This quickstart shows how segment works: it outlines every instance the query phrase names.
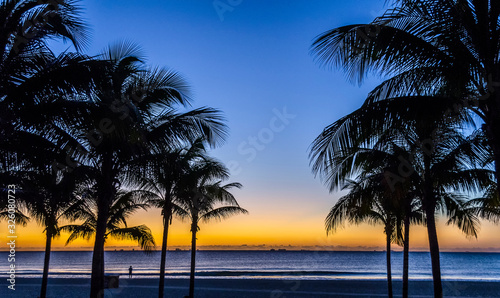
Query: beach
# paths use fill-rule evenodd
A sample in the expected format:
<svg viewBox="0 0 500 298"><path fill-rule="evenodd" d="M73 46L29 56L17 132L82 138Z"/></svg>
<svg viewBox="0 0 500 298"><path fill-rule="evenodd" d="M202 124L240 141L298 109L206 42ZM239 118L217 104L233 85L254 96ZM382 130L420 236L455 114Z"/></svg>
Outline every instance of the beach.
<svg viewBox="0 0 500 298"><path fill-rule="evenodd" d="M200 251L196 274L195 289L196 297L255 297L278 298L301 297L387 297L387 286L385 268L385 252L349 252L291 251L276 252L266 251ZM445 297L500 297L500 253L444 253L440 254L442 259L443 286ZM159 252L148 255L138 251L118 252L108 251L105 255L107 275L119 276L119 289L106 289L106 297L157 297L158 287L158 266ZM91 252L59 252L53 252L48 284L48 297L89 297L90 283ZM7 274L8 269L4 264L0 264L0 297L38 297L41 284L41 269L43 265L43 252L18 252L18 259L19 268L16 267L16 291L8 290ZM182 298L188 294L189 278L189 251L169 251L167 255L167 270L165 282L165 297ZM410 252L410 297L433 297L432 279L429 254L425 252ZM402 285L402 252L393 252L393 280L395 297L401 297ZM133 266L133 278L128 277L128 266Z"/></svg>
<svg viewBox="0 0 500 298"><path fill-rule="evenodd" d="M243 298L248 297L286 298L295 297L386 297L387 285L384 280L293 280L260 279L197 279L195 296L200 298L237 297ZM500 283L496 282L468 281L443 281L444 297L500 297ZM105 297L157 297L158 285L158 279L130 278L121 275L119 288L106 290ZM48 297L60 297L76 298L89 296L90 280L81 278L50 278L48 285ZM0 297L37 297L40 289L41 279L37 278L18 278L15 291L7 290L7 283L4 279L0 283ZM166 279L165 297L184 297L188 291L188 279ZM410 281L410 297L432 297L432 281ZM394 281L395 297L401 297L401 281Z"/></svg>

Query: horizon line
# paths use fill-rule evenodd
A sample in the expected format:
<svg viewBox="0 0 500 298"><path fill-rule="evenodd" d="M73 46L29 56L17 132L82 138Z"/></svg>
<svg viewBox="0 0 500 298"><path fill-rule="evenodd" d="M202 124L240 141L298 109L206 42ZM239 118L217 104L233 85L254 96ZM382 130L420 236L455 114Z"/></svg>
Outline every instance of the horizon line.
<svg viewBox="0 0 500 298"><path fill-rule="evenodd" d="M311 248L289 247L282 247L278 246L274 247L226 246L206 246L197 248L197 251L251 251L284 252L365 252L386 252L386 249L376 248L368 248L362 249L358 247L348 248L338 248L318 247L317 249ZM445 253L451 252L464 253L500 253L500 248L489 247L487 248L459 248L443 249L439 251ZM126 246L122 247L105 248L105 252L141 252L145 253L145 251L139 248L130 246ZM93 252L92 248L80 247L73 249L52 249L52 252ZM167 251L174 252L184 252L191 251L190 246L178 246L167 249ZM17 252L44 252L44 247L29 247L29 248L17 250ZM425 252L429 253L429 249L419 248L410 249L410 252ZM399 249L391 249L391 252L403 252L403 248ZM161 249L155 249L150 252L161 252ZM8 252L8 250L0 249L0 252Z"/></svg>

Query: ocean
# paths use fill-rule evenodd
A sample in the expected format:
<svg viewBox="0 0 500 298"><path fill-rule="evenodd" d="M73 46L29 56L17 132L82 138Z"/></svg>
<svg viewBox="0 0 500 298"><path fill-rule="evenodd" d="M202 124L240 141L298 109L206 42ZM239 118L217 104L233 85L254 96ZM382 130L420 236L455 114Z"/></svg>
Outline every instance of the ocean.
<svg viewBox="0 0 500 298"><path fill-rule="evenodd" d="M381 280L386 278L385 252L294 251L197 251L197 278L294 279L322 280L335 279L346 279ZM500 281L500 253L482 253L442 252L441 257L442 279L453 281ZM140 251L107 251L105 254L106 274L128 275L128 268L132 265L134 276L144 278L157 278L159 271L160 252L155 252L148 255ZM50 272L49 277L70 278L90 278L92 251L56 251L51 253ZM43 252L16 252L16 277L41 277L43 266ZM187 278L189 274L190 251L168 251L167 256L167 278ZM410 252L410 280L431 280L431 265L429 252ZM401 279L403 256L402 252L392 252L393 279ZM8 267L7 252L2 252L4 262L0 262L0 277L7 277Z"/></svg>

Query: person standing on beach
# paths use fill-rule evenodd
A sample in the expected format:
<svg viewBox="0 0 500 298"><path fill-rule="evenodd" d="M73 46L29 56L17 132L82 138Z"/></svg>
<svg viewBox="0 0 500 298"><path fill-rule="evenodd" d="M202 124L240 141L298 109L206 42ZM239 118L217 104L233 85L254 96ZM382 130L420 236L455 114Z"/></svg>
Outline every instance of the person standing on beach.
<svg viewBox="0 0 500 298"><path fill-rule="evenodd" d="M131 265L129 268L129 278L133 277L132 276L132 271L133 269Z"/></svg>

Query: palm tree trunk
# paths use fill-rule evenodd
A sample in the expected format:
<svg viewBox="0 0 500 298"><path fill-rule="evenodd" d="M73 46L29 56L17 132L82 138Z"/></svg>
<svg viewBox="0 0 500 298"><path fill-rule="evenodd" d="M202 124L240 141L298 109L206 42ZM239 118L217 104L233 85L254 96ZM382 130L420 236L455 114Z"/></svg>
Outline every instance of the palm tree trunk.
<svg viewBox="0 0 500 298"><path fill-rule="evenodd" d="M391 239L392 229L389 225L386 228L386 253L387 271L388 291L388 297L391 298L393 297L392 281L391 264Z"/></svg>
<svg viewBox="0 0 500 298"><path fill-rule="evenodd" d="M113 154L108 152L103 155L101 174L103 178L98 184L97 207L97 218L95 234L95 240L92 260L91 285L90 298L100 298L104 296L104 275L105 271L104 262L104 248L106 233L107 223L109 215L110 204L116 193L115 183L113 174Z"/></svg>
<svg viewBox="0 0 500 298"><path fill-rule="evenodd" d="M196 243L197 223L194 219L191 227L192 235L191 257L191 259L190 278L189 293L189 298L194 298L194 292L195 272L195 267L196 247Z"/></svg>
<svg viewBox="0 0 500 298"><path fill-rule="evenodd" d="M104 296L104 249L106 229L106 225L108 220L109 212L109 202L111 201L112 195L107 194L101 197L98 203L98 215L96 224L95 241L93 252L92 263L91 281L91 285L90 298L99 298Z"/></svg>
<svg viewBox="0 0 500 298"><path fill-rule="evenodd" d="M439 298L443 297L442 285L441 280L440 264L440 260L438 240L436 227L435 216L435 206L430 206L433 208L426 208L427 226L428 235L430 252L431 257L432 271L434 287L434 294L435 298Z"/></svg>
<svg viewBox="0 0 500 298"><path fill-rule="evenodd" d="M163 298L164 296L164 289L165 273L166 261L167 243L168 231L170 222L171 214L171 207L169 206L165 208L164 208L163 212L164 216L163 237L162 242L162 248L161 255L160 270L159 293L158 297Z"/></svg>
<svg viewBox="0 0 500 298"><path fill-rule="evenodd" d="M92 298L103 297L104 293L104 249L106 222L108 220L102 217L105 217L100 214L99 213L96 228L96 234L92 260L91 287L90 297Z"/></svg>
<svg viewBox="0 0 500 298"><path fill-rule="evenodd" d="M404 248L403 261L403 293L402 291L403 298L408 298L409 280L409 244L410 222L410 211L406 210L404 220L404 240L403 244Z"/></svg>
<svg viewBox="0 0 500 298"><path fill-rule="evenodd" d="M46 233L46 243L45 250L44 263L42 281L40 296L40 298L45 298L46 294L48 279L49 264L50 260L51 246L52 235L47 228Z"/></svg>
<svg viewBox="0 0 500 298"><path fill-rule="evenodd" d="M442 298L443 296L440 267L440 261L438 240L435 219L436 201L433 189L433 180L430 173L431 163L430 156L426 154L424 157L424 187L423 208L426 216L429 245L431 260L433 280L435 298Z"/></svg>

